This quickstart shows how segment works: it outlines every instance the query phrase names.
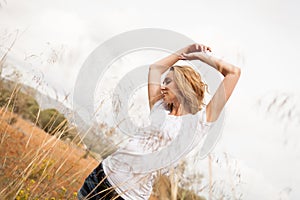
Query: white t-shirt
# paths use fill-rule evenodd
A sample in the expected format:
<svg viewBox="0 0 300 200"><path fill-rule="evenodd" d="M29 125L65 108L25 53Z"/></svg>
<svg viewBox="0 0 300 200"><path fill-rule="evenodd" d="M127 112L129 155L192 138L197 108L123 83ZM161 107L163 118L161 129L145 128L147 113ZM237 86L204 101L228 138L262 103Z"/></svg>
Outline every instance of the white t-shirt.
<svg viewBox="0 0 300 200"><path fill-rule="evenodd" d="M202 145L204 139L213 123L206 122L206 107L204 107L194 115L190 114L181 116L170 115L164 104L162 98L153 105L150 115L151 121L151 126L143 130L144 137L138 136L139 135L130 138L128 144L103 160L103 168L108 180L119 194L126 200L148 200L152 191L152 186L159 170L162 173L167 173L170 166L176 166L180 159L185 156L198 145Z"/></svg>

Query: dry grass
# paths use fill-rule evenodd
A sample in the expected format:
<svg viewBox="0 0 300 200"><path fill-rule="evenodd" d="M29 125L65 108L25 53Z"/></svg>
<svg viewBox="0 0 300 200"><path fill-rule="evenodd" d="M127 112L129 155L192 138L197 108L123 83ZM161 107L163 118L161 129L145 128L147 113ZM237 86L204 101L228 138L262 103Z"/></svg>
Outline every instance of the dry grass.
<svg viewBox="0 0 300 200"><path fill-rule="evenodd" d="M0 182L0 199L48 199L52 198L63 199L74 199L76 196L76 192L81 185L84 179L97 164L97 161L89 156L84 158L86 151L74 144L62 141L55 136L51 136L32 124L22 119L16 115L7 111L5 113L2 109L0 113L1 117L0 122L0 135L1 139L0 150L1 166L0 171L1 175ZM10 123L12 118L16 121L12 124Z"/></svg>
<svg viewBox="0 0 300 200"><path fill-rule="evenodd" d="M0 180L0 199L20 199L24 200L29 199L76 199L77 191L83 183L84 179L93 169L99 163L94 159L87 155L82 145L78 142L78 138L74 137L72 141L67 142L60 139L64 132L69 131L66 129L59 129L61 123L55 126L56 128L51 129L52 135L47 133L37 126L39 114L37 116L36 120L31 121L27 121L22 118L27 110L21 109L26 106L26 96L20 92L20 85L16 84L7 98L1 100L6 102L0 109ZM3 91L3 81L0 81L1 91ZM23 98L18 99L19 95ZM19 109L15 108L22 107ZM18 114L12 113L17 112Z"/></svg>

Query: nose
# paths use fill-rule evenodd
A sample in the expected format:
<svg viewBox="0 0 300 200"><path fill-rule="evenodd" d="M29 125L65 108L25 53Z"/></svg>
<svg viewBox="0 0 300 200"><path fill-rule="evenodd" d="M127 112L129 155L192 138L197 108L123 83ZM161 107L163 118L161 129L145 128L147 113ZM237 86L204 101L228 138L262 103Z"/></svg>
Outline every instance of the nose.
<svg viewBox="0 0 300 200"><path fill-rule="evenodd" d="M161 93L163 94L166 89L165 85L163 83L161 86Z"/></svg>

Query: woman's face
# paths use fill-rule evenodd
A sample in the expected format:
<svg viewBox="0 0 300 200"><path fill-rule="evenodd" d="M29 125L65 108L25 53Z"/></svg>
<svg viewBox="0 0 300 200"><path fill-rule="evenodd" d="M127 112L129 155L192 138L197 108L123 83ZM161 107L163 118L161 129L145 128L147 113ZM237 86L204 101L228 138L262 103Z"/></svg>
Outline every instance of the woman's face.
<svg viewBox="0 0 300 200"><path fill-rule="evenodd" d="M169 72L166 76L164 80L162 86L161 84L161 89L163 96L163 98L164 102L169 103L174 103L178 101L178 97L179 91L177 86L174 80L174 71L169 71Z"/></svg>

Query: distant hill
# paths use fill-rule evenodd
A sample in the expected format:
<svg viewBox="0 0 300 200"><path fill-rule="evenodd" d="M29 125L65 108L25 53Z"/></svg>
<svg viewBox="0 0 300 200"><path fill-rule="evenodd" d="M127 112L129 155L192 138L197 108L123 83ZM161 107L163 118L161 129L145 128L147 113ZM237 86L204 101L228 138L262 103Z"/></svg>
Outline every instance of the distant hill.
<svg viewBox="0 0 300 200"><path fill-rule="evenodd" d="M114 143L108 136L115 128L110 127L106 124L102 123L103 124L98 124L94 122L90 124L86 124L84 120L73 110L67 107L61 102L48 96L33 88L29 86L23 84L19 84L11 80L2 78L1 83L1 87L13 91L17 84L20 88L20 91L28 95L33 97L38 103L41 109L54 108L64 115L70 124L76 128L78 135L82 138L86 148L98 159L100 160L110 154L117 149ZM76 121L74 120L76 116Z"/></svg>

